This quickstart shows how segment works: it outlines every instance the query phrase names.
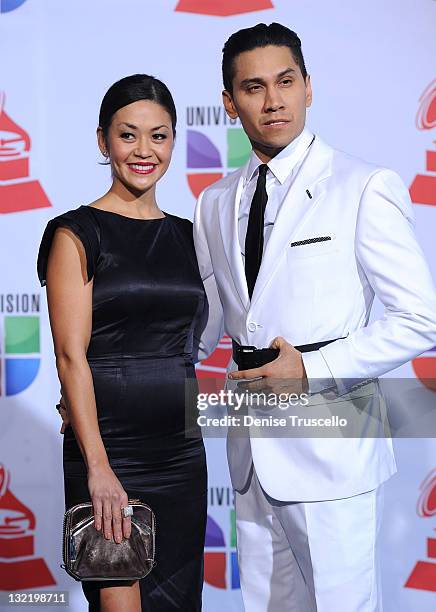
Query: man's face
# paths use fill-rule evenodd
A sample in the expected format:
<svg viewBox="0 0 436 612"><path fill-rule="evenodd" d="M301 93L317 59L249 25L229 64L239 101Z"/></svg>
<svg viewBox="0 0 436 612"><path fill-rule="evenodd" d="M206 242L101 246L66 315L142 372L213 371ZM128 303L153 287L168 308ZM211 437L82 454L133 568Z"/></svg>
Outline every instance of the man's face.
<svg viewBox="0 0 436 612"><path fill-rule="evenodd" d="M269 160L296 138L304 128L306 113L306 108L310 106L312 99L310 77L303 78L300 68L295 61L289 47L270 45L239 54L235 59L234 64L233 93L223 91L223 101L228 115L232 118L239 117L255 151L264 162Z"/></svg>

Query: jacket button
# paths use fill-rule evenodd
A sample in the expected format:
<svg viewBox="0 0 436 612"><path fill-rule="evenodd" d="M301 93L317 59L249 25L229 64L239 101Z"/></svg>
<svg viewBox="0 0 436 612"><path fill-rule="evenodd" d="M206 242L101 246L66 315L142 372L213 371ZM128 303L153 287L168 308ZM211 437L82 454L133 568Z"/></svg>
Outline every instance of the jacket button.
<svg viewBox="0 0 436 612"><path fill-rule="evenodd" d="M248 325L248 329L251 333L252 332L256 331L257 326L255 322L250 322Z"/></svg>

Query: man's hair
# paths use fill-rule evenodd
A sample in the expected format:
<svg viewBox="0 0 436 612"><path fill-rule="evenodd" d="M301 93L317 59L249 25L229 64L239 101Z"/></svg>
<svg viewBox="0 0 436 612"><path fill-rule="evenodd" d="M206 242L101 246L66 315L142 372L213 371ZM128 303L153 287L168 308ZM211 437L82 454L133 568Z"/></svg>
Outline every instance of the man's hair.
<svg viewBox="0 0 436 612"><path fill-rule="evenodd" d="M223 48L222 72L223 78L224 88L231 93L233 89L233 80L235 73L235 69L234 65L236 57L243 52L250 51L257 48L271 45L278 46L285 46L289 48L295 61L300 69L304 80L307 75L306 69L301 47L301 42L297 34L288 28L278 23L272 23L268 25L261 23L253 27L240 30L230 36Z"/></svg>

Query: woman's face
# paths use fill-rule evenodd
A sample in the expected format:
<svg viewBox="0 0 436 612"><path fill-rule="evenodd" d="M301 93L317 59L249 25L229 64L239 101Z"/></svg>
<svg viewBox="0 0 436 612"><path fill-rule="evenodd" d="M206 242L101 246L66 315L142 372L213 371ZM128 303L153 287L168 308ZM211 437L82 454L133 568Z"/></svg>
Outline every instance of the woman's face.
<svg viewBox="0 0 436 612"><path fill-rule="evenodd" d="M140 194L150 190L165 173L171 160L174 140L170 115L160 104L148 100L140 100L119 109L113 116L106 141L99 128L98 137L100 149L104 155L109 153L114 181L119 181L128 189L136 194Z"/></svg>

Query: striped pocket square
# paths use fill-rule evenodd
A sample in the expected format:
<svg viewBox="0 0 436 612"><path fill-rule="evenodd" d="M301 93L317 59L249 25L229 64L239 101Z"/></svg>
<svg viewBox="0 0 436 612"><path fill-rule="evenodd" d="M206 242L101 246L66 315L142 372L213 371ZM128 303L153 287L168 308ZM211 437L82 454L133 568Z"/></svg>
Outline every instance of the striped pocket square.
<svg viewBox="0 0 436 612"><path fill-rule="evenodd" d="M332 240L332 236L321 236L319 237L314 237L303 240L292 242L290 246L293 247L307 245Z"/></svg>

